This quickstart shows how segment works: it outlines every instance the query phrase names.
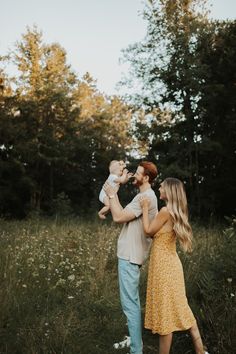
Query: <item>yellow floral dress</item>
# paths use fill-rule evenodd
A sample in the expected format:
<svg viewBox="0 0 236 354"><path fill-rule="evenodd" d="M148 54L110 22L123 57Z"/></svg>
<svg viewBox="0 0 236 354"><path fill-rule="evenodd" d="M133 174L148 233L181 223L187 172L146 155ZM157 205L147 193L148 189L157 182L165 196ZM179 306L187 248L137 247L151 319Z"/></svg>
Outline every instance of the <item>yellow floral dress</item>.
<svg viewBox="0 0 236 354"><path fill-rule="evenodd" d="M196 320L190 308L186 297L183 270L181 262L176 251L176 237L174 231L168 232L163 232L159 231L154 236L151 250L148 275L145 318L145 328L152 330L153 333L157 333L161 335L165 335L175 331L186 330L192 327Z"/></svg>

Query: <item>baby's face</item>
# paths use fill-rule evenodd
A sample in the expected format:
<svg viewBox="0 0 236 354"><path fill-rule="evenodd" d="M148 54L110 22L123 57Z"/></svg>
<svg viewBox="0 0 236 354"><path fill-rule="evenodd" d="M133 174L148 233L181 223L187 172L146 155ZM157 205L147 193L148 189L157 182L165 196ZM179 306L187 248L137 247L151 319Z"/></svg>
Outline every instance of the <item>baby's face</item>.
<svg viewBox="0 0 236 354"><path fill-rule="evenodd" d="M112 165L112 167L111 172L116 175L119 176L121 175L123 171L123 167L121 166L119 161L118 161L116 162Z"/></svg>
<svg viewBox="0 0 236 354"><path fill-rule="evenodd" d="M122 160L120 160L119 163L122 169L122 170L126 168L126 165L124 161Z"/></svg>

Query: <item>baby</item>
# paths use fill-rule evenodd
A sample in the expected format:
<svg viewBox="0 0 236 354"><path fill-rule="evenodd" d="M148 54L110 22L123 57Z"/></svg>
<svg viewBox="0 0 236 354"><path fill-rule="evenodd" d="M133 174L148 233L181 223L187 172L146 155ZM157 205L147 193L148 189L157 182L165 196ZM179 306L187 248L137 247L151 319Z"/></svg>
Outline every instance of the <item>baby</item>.
<svg viewBox="0 0 236 354"><path fill-rule="evenodd" d="M107 180L111 186L120 188L119 187L120 184L124 184L132 177L132 173L129 173L127 169L126 170L126 165L123 160L120 161L116 160L112 160L110 163L109 168L109 172L110 172L109 176ZM106 217L105 215L109 212L110 208L109 198L108 197L103 189L102 188L99 195L99 199L104 205L98 213L98 214L101 219L105 219Z"/></svg>

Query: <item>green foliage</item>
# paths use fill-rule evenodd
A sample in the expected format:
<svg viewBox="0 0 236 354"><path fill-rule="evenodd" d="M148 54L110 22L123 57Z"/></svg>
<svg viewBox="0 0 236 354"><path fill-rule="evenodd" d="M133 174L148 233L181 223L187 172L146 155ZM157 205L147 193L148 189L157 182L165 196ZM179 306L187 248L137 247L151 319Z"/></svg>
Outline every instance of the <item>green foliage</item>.
<svg viewBox="0 0 236 354"><path fill-rule="evenodd" d="M236 22L217 22L209 21L204 6L207 1L197 0L187 1L149 1L144 11L144 17L147 23L147 34L143 41L128 47L124 54L125 59L131 64L131 80L134 86L141 87L140 91L130 101L146 110L146 119L136 121L134 132L137 138L147 145L146 158L156 160L159 166L160 174L160 179L172 175L180 178L186 182L191 209L194 214L202 216L213 214L222 216L234 213L235 209L234 201L236 197L234 183L236 177L235 162L236 123L235 116L235 59L235 38Z"/></svg>
<svg viewBox="0 0 236 354"><path fill-rule="evenodd" d="M94 81L87 72L80 80L67 63L65 50L57 43L47 45L43 43L42 34L35 26L33 29L28 28L12 54L12 60L17 66L19 74L15 79L8 79L3 70L0 71L1 90L0 95L0 151L1 157L0 170L1 206L0 212L4 215L22 217L29 214L42 212L50 214L55 207L55 199L63 193L68 196L77 214L83 214L90 209L98 207L98 193L108 173L109 160L121 158L125 159L126 154L130 147L132 139L129 134L130 116L130 107L117 97L107 97L99 92ZM18 165L17 174L13 172Z"/></svg>
<svg viewBox="0 0 236 354"><path fill-rule="evenodd" d="M236 176L235 153L236 149L235 88L235 59L236 22L209 22L204 6L206 0L170 1L148 1L144 11L144 17L147 22L147 35L143 41L130 46L125 52L125 57L131 64L131 84L141 89L128 104L120 97L109 97L99 92L92 77L87 73L80 79L68 64L65 51L58 43L44 44L41 32L35 27L27 29L11 54L11 58L0 56L0 63L6 65L15 63L19 73L15 78L9 77L0 67L0 182L1 200L0 214L9 216L23 217L33 213L51 213L58 195L62 193L67 195L76 214L86 215L87 211L98 209L98 193L108 173L109 160L128 158L134 167L142 157L157 162L160 180L168 176L174 176L183 180L186 186L191 213L204 218L232 215L235 211L234 201L236 196L235 182Z"/></svg>
<svg viewBox="0 0 236 354"><path fill-rule="evenodd" d="M62 193L58 194L56 198L53 199L52 208L52 213L59 217L67 217L72 215L73 211L73 210L70 199L68 197L63 191Z"/></svg>

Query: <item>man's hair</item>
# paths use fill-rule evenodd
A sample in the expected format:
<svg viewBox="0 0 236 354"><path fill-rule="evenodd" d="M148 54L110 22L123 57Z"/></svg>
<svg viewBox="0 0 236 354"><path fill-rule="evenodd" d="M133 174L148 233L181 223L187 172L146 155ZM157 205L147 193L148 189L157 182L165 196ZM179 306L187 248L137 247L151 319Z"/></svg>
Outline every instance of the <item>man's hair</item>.
<svg viewBox="0 0 236 354"><path fill-rule="evenodd" d="M144 168L144 175L150 176L149 177L149 183L152 183L155 179L157 177L158 171L156 165L154 163L147 161L143 161L138 165Z"/></svg>

